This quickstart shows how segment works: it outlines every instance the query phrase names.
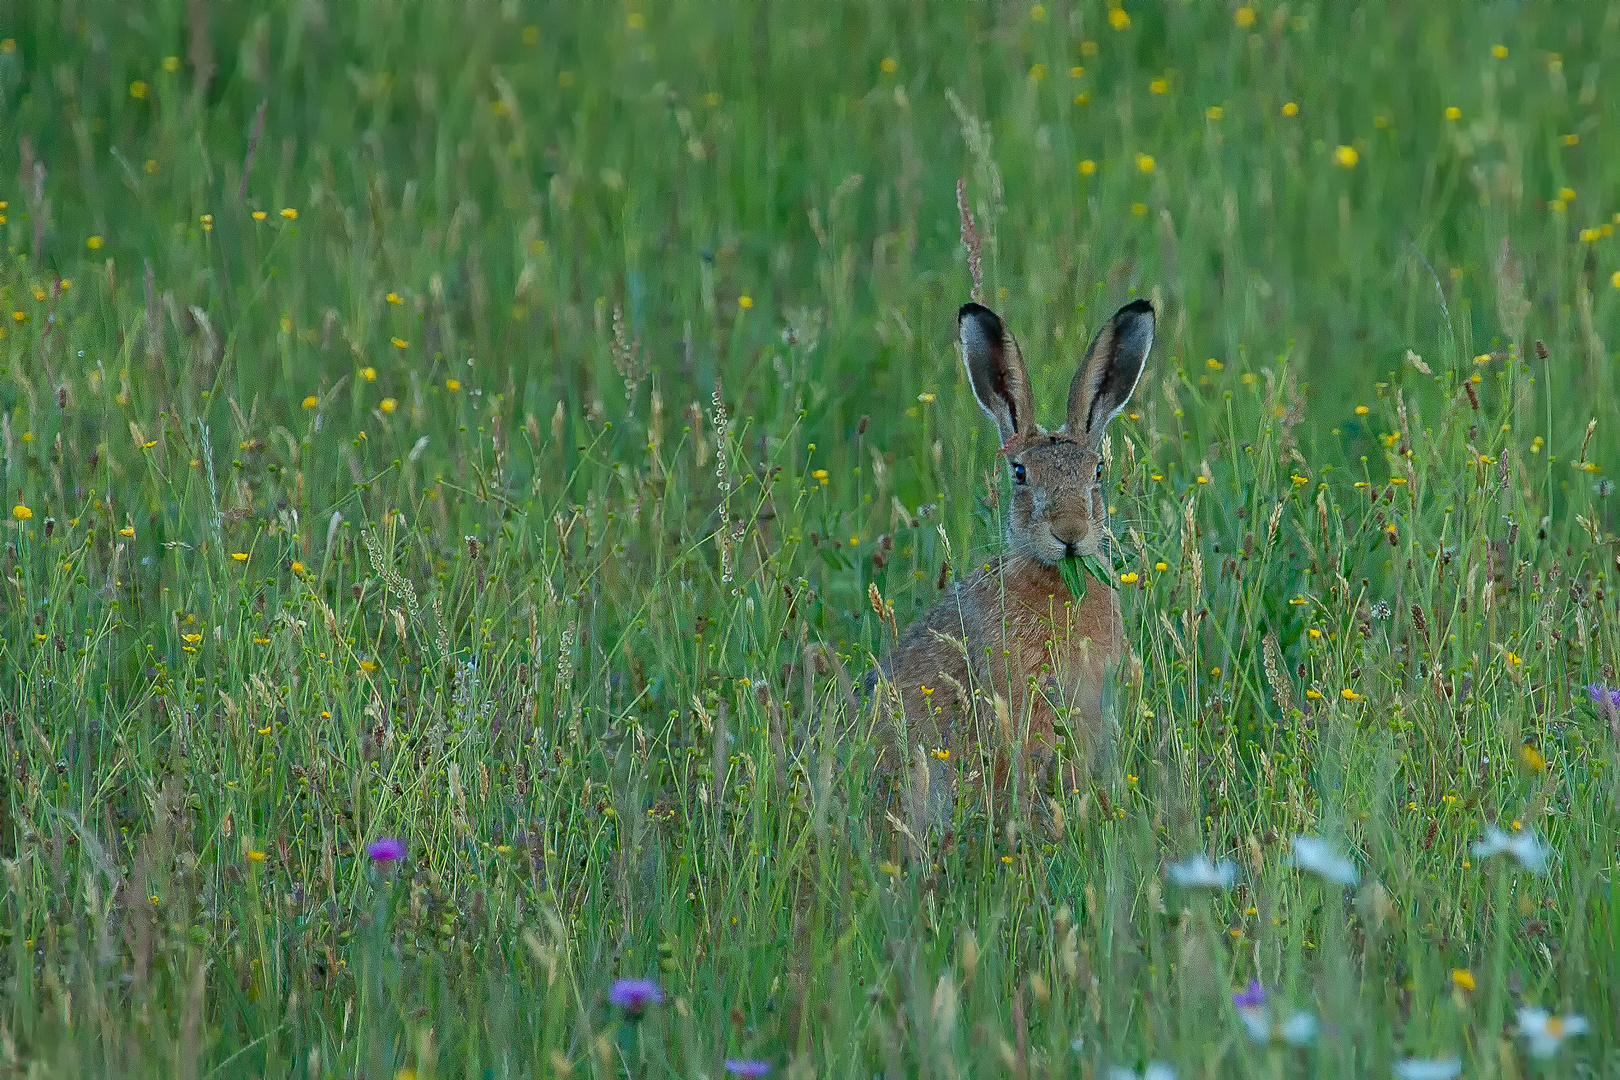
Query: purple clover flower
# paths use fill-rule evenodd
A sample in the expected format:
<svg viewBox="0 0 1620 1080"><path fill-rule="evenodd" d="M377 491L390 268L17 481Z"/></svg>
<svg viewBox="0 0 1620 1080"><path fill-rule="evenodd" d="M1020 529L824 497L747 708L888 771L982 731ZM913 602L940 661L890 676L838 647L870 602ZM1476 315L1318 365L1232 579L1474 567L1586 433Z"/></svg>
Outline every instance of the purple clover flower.
<svg viewBox="0 0 1620 1080"><path fill-rule="evenodd" d="M663 993L655 981L647 978L616 979L609 990L608 999L612 1004L620 1007L632 1018L638 1017L648 1005L661 1003L664 999Z"/></svg>
<svg viewBox="0 0 1620 1080"><path fill-rule="evenodd" d="M367 854L375 863L384 864L389 864L402 861L406 854L406 846L402 839L391 837L379 837L368 844L366 850Z"/></svg>
<svg viewBox="0 0 1620 1080"><path fill-rule="evenodd" d="M1587 686L1589 694L1598 705L1608 710L1620 710L1620 689L1611 688L1595 683Z"/></svg>
<svg viewBox="0 0 1620 1080"><path fill-rule="evenodd" d="M1233 1004L1240 1009L1247 1009L1258 1008L1264 1005L1267 999L1266 992L1257 980L1251 979L1244 991L1235 992L1232 996Z"/></svg>
<svg viewBox="0 0 1620 1080"><path fill-rule="evenodd" d="M770 1069L770 1065L762 1061L750 1059L735 1059L727 1058L724 1063L725 1071L735 1076L747 1078L754 1078L763 1077Z"/></svg>

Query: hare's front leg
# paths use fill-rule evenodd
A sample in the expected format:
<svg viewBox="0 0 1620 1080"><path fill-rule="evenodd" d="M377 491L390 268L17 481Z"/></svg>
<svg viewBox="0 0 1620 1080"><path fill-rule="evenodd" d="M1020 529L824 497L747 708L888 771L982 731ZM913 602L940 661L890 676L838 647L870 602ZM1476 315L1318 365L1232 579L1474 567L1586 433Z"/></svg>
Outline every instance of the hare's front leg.
<svg viewBox="0 0 1620 1080"><path fill-rule="evenodd" d="M1046 778L1059 794L1073 794L1085 788L1111 758L1116 720L1110 715L1113 681L1118 664L1118 636L1110 640L1082 639L1067 657L1062 676L1049 679L1045 699L1056 732L1053 742L1053 768Z"/></svg>

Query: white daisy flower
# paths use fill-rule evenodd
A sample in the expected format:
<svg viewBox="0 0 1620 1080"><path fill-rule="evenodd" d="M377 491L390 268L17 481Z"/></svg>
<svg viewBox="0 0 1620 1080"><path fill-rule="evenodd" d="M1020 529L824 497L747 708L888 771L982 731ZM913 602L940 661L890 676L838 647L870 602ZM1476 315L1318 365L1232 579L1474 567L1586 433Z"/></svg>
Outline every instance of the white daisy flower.
<svg viewBox="0 0 1620 1080"><path fill-rule="evenodd" d="M1277 1027L1277 1035L1284 1042L1293 1046L1305 1046L1313 1041L1320 1027L1316 1016L1306 1012L1300 1011L1294 1013Z"/></svg>
<svg viewBox="0 0 1620 1080"><path fill-rule="evenodd" d="M1153 1061L1148 1064L1140 1075L1128 1068L1114 1067L1109 1072L1109 1080L1176 1080L1176 1073L1173 1067L1166 1063L1158 1061Z"/></svg>
<svg viewBox="0 0 1620 1080"><path fill-rule="evenodd" d="M1462 1064L1460 1058L1453 1057L1441 1059L1431 1059L1409 1058L1395 1062L1392 1071L1397 1080L1453 1080L1462 1074Z"/></svg>
<svg viewBox="0 0 1620 1080"><path fill-rule="evenodd" d="M1353 887L1359 880L1359 872L1351 860L1338 852L1327 842L1319 838L1297 834L1292 841L1292 856L1288 861L1291 866L1315 873L1331 883Z"/></svg>
<svg viewBox="0 0 1620 1080"><path fill-rule="evenodd" d="M1482 859L1503 853L1511 854L1522 867L1536 874L1546 874L1550 849L1530 830L1506 832L1494 826L1488 826L1484 838L1473 842L1471 849L1475 856Z"/></svg>
<svg viewBox="0 0 1620 1080"><path fill-rule="evenodd" d="M1265 1006L1240 1007L1237 1012L1250 1038L1257 1043L1266 1043L1270 1041L1272 1030L1272 1019L1270 1009Z"/></svg>
<svg viewBox="0 0 1620 1080"><path fill-rule="evenodd" d="M1254 1006L1240 1006L1237 1011L1248 1035L1254 1042L1264 1044L1275 1039L1295 1047L1308 1045L1313 1041L1319 1029L1318 1021L1311 1013L1296 1011L1280 1024L1275 1024L1272 1012L1267 1005Z"/></svg>
<svg viewBox="0 0 1620 1080"><path fill-rule="evenodd" d="M1552 1057L1566 1038L1587 1032L1589 1028L1588 1021L1581 1015L1553 1016L1541 1009L1519 1008L1518 1013L1519 1031L1528 1040L1530 1056L1537 1058Z"/></svg>
<svg viewBox="0 0 1620 1080"><path fill-rule="evenodd" d="M1228 889L1235 883L1237 872L1236 862L1226 857L1214 863L1206 855L1199 853L1169 865L1168 874L1172 883L1183 888Z"/></svg>

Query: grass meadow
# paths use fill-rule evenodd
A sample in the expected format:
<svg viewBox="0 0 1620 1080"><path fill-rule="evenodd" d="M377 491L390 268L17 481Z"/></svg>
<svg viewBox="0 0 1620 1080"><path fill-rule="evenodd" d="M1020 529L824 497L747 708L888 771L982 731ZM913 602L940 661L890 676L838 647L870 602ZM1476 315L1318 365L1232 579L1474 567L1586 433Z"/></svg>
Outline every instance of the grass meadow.
<svg viewBox="0 0 1620 1080"><path fill-rule="evenodd" d="M0 1072L8 1076L349 1077L895 1077L1604 1076L1620 1074L1617 697L1620 422L1620 5L1608 2L881 2L0 0L0 437L5 579L0 594ZM983 241L984 296L1019 337L1049 424L1089 337L1127 299L1152 298L1160 331L1135 399L1111 429L1105 480L1130 652L1115 685L1115 764L1026 814L965 799L949 834L908 838L875 783L871 708L852 690L902 629L999 548L1008 480L956 350L955 310L971 293L957 183ZM628 978L655 979L662 1002L621 1006ZM382 837L403 842L397 862L367 852Z"/></svg>

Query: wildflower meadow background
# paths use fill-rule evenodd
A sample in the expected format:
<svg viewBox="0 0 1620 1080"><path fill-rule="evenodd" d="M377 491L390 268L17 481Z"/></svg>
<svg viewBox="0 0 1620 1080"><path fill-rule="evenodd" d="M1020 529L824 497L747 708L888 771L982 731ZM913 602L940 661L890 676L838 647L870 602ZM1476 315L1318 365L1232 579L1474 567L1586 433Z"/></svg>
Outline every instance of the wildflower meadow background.
<svg viewBox="0 0 1620 1080"><path fill-rule="evenodd" d="M1620 898L1616 897L1620 408L1620 4L1547 0L815 3L468 0L0 0L0 439L5 571L0 596L0 1073L19 1076L703 1077L1590 1076L1620 1073ZM1018 817L1007 804L959 805L949 835L910 838L882 801L861 678L903 627L998 549L1004 489L993 429L971 398L954 343L955 310L971 291L957 183L983 243L985 299L1019 336L1049 422L1090 334L1129 298L1152 298L1160 332L1135 400L1110 431L1106 480L1130 653L1117 682L1118 766Z"/></svg>

